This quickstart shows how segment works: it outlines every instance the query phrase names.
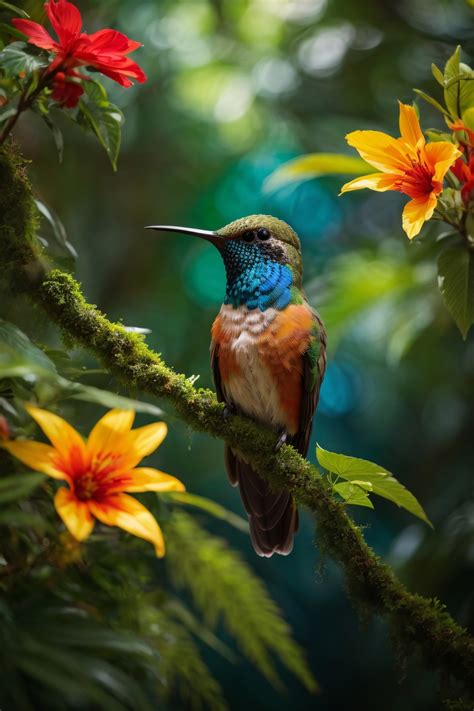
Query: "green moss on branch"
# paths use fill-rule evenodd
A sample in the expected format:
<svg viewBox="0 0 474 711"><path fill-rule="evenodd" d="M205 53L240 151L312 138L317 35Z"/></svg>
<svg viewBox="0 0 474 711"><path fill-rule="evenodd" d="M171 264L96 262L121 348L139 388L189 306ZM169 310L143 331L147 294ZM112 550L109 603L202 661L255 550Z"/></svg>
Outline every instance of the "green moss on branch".
<svg viewBox="0 0 474 711"><path fill-rule="evenodd" d="M36 235L38 223L38 212L32 195L31 188L26 172L25 163L11 145L7 145L0 150L0 247L1 281L12 290L17 293L33 282L38 281L46 272L40 256L41 252Z"/></svg>
<svg viewBox="0 0 474 711"><path fill-rule="evenodd" d="M223 406L219 404L211 391L195 388L189 379L166 365L160 357L146 346L141 337L127 332L122 326L112 323L93 306L87 303L78 284L70 275L58 270L45 273L41 265L38 247L32 239L36 225L35 215L31 208L30 189L18 158L4 153L1 159L3 200L6 205L19 193L23 197L13 212L0 218L2 232L12 244L3 247L16 261L23 284L35 302L41 305L68 338L95 354L100 361L127 386L136 388L172 403L180 417L195 430L223 439L245 455L273 487L290 489L298 502L310 508L316 515L319 542L326 552L342 565L351 594L363 604L385 617L397 638L410 653L415 645L420 648L427 664L461 681L472 692L474 688L474 641L450 616L436 600L430 600L409 592L385 563L381 562L365 542L360 530L348 515L343 504L335 500L328 485L317 469L290 447L284 445L278 454L274 452L275 439L273 434L245 418L237 417L226 419L222 417ZM24 269L25 264L31 265L29 272ZM36 262L37 269L31 269Z"/></svg>

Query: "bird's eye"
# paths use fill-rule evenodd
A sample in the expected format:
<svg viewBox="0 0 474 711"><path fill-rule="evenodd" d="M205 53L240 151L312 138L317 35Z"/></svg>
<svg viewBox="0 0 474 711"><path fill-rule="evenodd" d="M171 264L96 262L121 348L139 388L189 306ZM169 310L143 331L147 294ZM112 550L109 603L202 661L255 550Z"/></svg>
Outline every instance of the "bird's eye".
<svg viewBox="0 0 474 711"><path fill-rule="evenodd" d="M257 230L257 235L260 240L265 240L269 239L270 235L270 233L268 229L262 227Z"/></svg>
<svg viewBox="0 0 474 711"><path fill-rule="evenodd" d="M247 242L252 242L255 236L255 235L254 231L250 230L248 230L242 234L242 238Z"/></svg>

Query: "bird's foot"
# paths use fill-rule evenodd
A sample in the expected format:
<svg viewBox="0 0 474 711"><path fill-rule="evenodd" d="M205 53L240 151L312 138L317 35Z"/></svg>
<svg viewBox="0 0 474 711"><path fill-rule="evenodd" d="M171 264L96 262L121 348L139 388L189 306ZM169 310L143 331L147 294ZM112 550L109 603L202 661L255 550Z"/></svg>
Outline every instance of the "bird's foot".
<svg viewBox="0 0 474 711"><path fill-rule="evenodd" d="M278 453L282 446L282 445L286 443L288 437L288 433L286 429L282 429L279 434L279 436L275 446L275 453Z"/></svg>
<svg viewBox="0 0 474 711"><path fill-rule="evenodd" d="M224 408L223 411L223 415L222 415L224 420L228 420L231 417L236 414L236 409L233 403L226 403Z"/></svg>

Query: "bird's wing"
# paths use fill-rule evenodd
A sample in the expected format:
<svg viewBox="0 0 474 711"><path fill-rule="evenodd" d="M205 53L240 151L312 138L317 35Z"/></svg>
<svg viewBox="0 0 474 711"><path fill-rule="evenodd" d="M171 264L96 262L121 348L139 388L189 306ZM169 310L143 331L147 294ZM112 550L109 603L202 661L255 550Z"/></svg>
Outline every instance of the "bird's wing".
<svg viewBox="0 0 474 711"><path fill-rule="evenodd" d="M210 351L210 356L211 366L218 402L226 402L222 385L222 379L219 364L219 343L213 339L211 342ZM238 476L236 464L236 458L229 445L225 444L225 460L227 475L232 486L236 486L238 483Z"/></svg>
<svg viewBox="0 0 474 711"><path fill-rule="evenodd" d="M319 398L320 389L326 367L326 335L324 326L318 313L313 310L313 322L312 335L309 347L303 355L302 391L300 405L299 431L287 440L305 457L308 450L314 412Z"/></svg>
<svg viewBox="0 0 474 711"><path fill-rule="evenodd" d="M222 382L221 375L219 367L219 344L215 340L211 340L210 353L211 367L218 401L221 402L225 401L222 386Z"/></svg>

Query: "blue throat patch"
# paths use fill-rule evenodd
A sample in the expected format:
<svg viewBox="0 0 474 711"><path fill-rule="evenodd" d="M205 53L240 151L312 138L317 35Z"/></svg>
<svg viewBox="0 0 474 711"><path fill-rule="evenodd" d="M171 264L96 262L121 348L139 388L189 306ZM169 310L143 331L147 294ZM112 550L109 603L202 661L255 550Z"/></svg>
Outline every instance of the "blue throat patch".
<svg viewBox="0 0 474 711"><path fill-rule="evenodd" d="M290 303L293 278L291 269L286 265L274 261L255 244L250 244L237 240L231 240L224 247L222 253L227 275L227 283L225 303L237 307L245 304L249 310L258 308L263 311L270 307L282 310Z"/></svg>

